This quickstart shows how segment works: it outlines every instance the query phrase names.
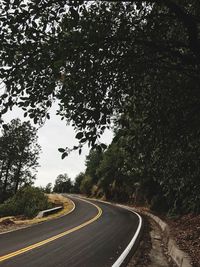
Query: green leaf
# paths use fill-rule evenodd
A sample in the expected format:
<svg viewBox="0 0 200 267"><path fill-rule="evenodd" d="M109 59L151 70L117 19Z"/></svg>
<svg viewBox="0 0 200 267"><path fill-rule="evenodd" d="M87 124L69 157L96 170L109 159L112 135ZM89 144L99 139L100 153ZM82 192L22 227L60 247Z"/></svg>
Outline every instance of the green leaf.
<svg viewBox="0 0 200 267"><path fill-rule="evenodd" d="M80 132L76 134L75 138L80 139L83 137L83 133L81 132Z"/></svg>
<svg viewBox="0 0 200 267"><path fill-rule="evenodd" d="M37 28L37 25L35 21L32 21L32 24L34 28Z"/></svg>
<svg viewBox="0 0 200 267"><path fill-rule="evenodd" d="M9 96L8 95L8 94L4 94L0 97L3 99L4 99Z"/></svg>
<svg viewBox="0 0 200 267"><path fill-rule="evenodd" d="M75 10L72 6L70 9L71 14L75 21L78 21L79 19L79 14L77 10Z"/></svg>
<svg viewBox="0 0 200 267"><path fill-rule="evenodd" d="M64 148L58 148L58 151L62 153L66 151L65 150Z"/></svg>
<svg viewBox="0 0 200 267"><path fill-rule="evenodd" d="M8 125L4 124L2 126L4 130L8 130L9 129Z"/></svg>
<svg viewBox="0 0 200 267"><path fill-rule="evenodd" d="M83 138L79 141L82 143L85 143L87 140L87 138Z"/></svg>
<svg viewBox="0 0 200 267"><path fill-rule="evenodd" d="M103 143L101 143L101 146L104 151L107 147L107 145Z"/></svg>
<svg viewBox="0 0 200 267"><path fill-rule="evenodd" d="M67 155L68 157L68 153L66 152L62 154L61 158L64 159Z"/></svg>

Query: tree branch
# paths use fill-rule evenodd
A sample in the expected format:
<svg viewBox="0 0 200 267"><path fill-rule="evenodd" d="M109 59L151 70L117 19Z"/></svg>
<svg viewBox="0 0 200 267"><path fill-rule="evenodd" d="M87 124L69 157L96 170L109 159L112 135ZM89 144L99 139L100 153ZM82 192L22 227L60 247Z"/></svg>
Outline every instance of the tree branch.
<svg viewBox="0 0 200 267"><path fill-rule="evenodd" d="M185 12L184 9L173 1L171 0L163 0L163 2L169 9L171 11L176 15L179 20L181 20L184 25L187 29L188 33L189 45L193 53L199 57L198 61L200 61L200 43L198 37L198 29L197 20L194 16L190 14Z"/></svg>

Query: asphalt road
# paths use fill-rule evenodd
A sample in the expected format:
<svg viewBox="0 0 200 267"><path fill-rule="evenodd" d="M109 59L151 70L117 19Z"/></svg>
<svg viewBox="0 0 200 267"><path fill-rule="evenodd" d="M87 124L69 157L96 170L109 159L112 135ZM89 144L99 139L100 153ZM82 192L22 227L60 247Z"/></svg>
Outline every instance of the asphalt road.
<svg viewBox="0 0 200 267"><path fill-rule="evenodd" d="M70 267L108 267L113 265L128 245L135 233L138 227L139 222L139 218L131 212L124 209L107 204L92 201L99 207L99 210L91 204L75 198L73 198L76 207L73 212L60 218L8 233L0 235L0 266L5 267L53 267L65 266ZM1 262L1 257L17 251L21 251L27 247L67 231L75 227L73 231L53 241L19 255L12 254L14 256ZM89 225L82 225L87 221ZM102 214L98 213L101 209Z"/></svg>

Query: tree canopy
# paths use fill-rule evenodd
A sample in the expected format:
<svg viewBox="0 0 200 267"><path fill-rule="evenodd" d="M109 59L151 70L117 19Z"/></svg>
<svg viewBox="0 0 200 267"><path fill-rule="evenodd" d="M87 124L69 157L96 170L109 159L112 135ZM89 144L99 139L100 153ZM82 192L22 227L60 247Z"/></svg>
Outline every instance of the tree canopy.
<svg viewBox="0 0 200 267"><path fill-rule="evenodd" d="M30 122L22 122L18 119L14 119L9 123L4 128L0 137L0 190L1 196L0 201L5 200L8 196L12 195L18 191L19 187L23 185L32 184L35 178L35 174L36 170L39 165L38 162L40 147L37 143L37 131L35 127L31 126Z"/></svg>
<svg viewBox="0 0 200 267"><path fill-rule="evenodd" d="M48 110L55 98L59 101L60 109L58 113L64 119L72 121L77 133L76 137L80 140L80 145L87 141L94 147L102 132L110 125L113 116L124 111L130 100L135 100L139 91L152 87L155 101L158 93L165 98L165 91L170 86L172 93L178 89L179 93L195 97L194 103L189 102L194 105L191 112L195 112L199 104L198 100L199 64L200 51L199 40L199 1L158 0L121 2L93 2L89 4L83 1L30 1L2 1L0 9L4 11L0 17L1 29L0 34L1 40L1 49L0 56L1 64L0 77L5 85L5 91L2 96L1 105L1 115L16 104L24 109L25 116L29 115L36 123L45 117L49 118Z"/></svg>
<svg viewBox="0 0 200 267"><path fill-rule="evenodd" d="M80 1L64 1L30 0L19 3L19 1L2 1L0 8L4 11L0 17L0 78L5 88L1 98L1 116L15 104L24 109L24 113L38 123L45 118L49 118L48 110L56 98L59 103L58 115L71 122L77 132L76 137L80 144L73 149L80 149L83 144L88 141L91 147L107 148L99 142L99 138L106 128L114 124L116 128L116 144L107 150L104 158L99 166L99 171L108 183L109 174L106 167L112 159L116 159L113 150L118 154L119 166L112 165L116 172L117 176L132 177L131 185L133 181L144 187L148 185L149 190L154 186L164 198L170 210L199 211L200 196L199 169L200 147L199 141L200 131L200 92L199 88L200 60L200 2L196 0L165 0L96 2ZM81 183L86 193L90 193L95 177L95 186L99 186L99 176L91 177L89 172ZM155 198L156 192L153 190L147 194L150 199ZM64 158L70 150L60 148ZM99 173L93 171L93 176Z"/></svg>
<svg viewBox="0 0 200 267"><path fill-rule="evenodd" d="M69 193L71 191L72 187L72 182L70 178L69 178L67 174L61 174L56 178L55 183L53 189L54 192L59 193Z"/></svg>

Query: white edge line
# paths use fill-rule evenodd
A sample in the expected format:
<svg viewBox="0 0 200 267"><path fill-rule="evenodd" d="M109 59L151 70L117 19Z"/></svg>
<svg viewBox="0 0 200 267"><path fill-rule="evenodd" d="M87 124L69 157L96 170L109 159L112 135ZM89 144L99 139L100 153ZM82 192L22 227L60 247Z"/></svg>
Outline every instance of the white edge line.
<svg viewBox="0 0 200 267"><path fill-rule="evenodd" d="M130 208L126 206L118 204L113 203L106 201L95 199L89 198L89 199L98 201L104 203L120 207L130 211L131 212L135 214L139 218L139 222L137 230L134 235L130 242L126 248L119 257L114 263L112 266L113 267L120 267L125 260L135 243L138 237L141 230L142 224L142 219L140 215L136 212L134 211Z"/></svg>
<svg viewBox="0 0 200 267"><path fill-rule="evenodd" d="M76 207L75 203L74 202L74 201L69 198L68 198L71 202L73 206L73 207L69 212L62 216L60 217L62 217L69 214L73 212Z"/></svg>
<svg viewBox="0 0 200 267"><path fill-rule="evenodd" d="M128 210L138 216L139 220L139 224L137 230L134 235L130 242L126 248L122 253L117 260L112 266L113 267L117 267L121 266L124 261L128 255L135 243L138 237L141 230L142 224L142 219L140 215L136 212L132 210L127 207L119 205L116 206L118 206Z"/></svg>

